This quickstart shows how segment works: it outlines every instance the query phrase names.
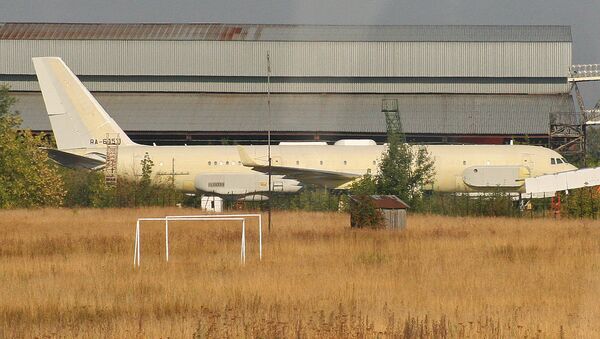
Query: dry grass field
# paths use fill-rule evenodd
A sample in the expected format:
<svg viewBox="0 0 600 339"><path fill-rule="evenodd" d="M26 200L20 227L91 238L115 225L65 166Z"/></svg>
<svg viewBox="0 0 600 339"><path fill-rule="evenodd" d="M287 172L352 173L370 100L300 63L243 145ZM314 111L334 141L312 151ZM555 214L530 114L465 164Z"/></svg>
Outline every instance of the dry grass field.
<svg viewBox="0 0 600 339"><path fill-rule="evenodd" d="M243 267L239 261L240 226L234 223L173 222L171 228L171 262L164 263L164 232L161 223L142 224L141 269L133 269L134 225L136 217L199 212L194 210L164 209L0 210L0 337L137 337L141 338L218 337L486 337L599 338L600 331L600 222L588 220L465 218L410 215L408 229L401 232L349 229L349 216L336 213L274 213L274 231L265 235L264 258L259 263L255 223L248 228L247 263Z"/></svg>

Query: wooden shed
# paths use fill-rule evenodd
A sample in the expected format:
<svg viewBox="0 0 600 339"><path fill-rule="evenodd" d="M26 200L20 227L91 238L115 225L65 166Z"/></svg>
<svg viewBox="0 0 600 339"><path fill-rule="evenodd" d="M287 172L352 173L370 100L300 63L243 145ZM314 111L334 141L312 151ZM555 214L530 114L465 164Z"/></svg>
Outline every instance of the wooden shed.
<svg viewBox="0 0 600 339"><path fill-rule="evenodd" d="M371 195L367 196L370 201L379 212L383 215L385 228L390 229L402 229L406 227L407 211L409 205L394 195ZM358 219L353 215L351 215L351 227L361 227L354 222ZM350 196L351 203L357 203L360 199L356 196Z"/></svg>

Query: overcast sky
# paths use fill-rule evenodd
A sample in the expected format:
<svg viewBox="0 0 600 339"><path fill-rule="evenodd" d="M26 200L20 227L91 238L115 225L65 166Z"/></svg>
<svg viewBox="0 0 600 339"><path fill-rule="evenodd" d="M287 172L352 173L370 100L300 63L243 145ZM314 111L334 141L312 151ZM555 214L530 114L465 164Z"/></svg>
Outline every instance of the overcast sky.
<svg viewBox="0 0 600 339"><path fill-rule="evenodd" d="M5 22L204 22L229 23L332 24L364 25L375 24L506 24L569 25L573 28L573 63L600 63L600 0L584 0L578 1L556 0L416 0L411 1L373 0L299 0L289 1L277 0L239 1L229 0L210 1L190 0L177 1L173 0L104 0L100 1L70 0L0 0L0 21ZM594 104L600 97L600 85L582 85L587 104Z"/></svg>

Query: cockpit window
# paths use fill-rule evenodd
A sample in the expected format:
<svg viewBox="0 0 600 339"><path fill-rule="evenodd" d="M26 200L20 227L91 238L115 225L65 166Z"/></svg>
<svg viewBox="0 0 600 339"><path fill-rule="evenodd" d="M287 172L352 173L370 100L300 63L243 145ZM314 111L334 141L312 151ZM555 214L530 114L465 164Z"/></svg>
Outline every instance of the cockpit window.
<svg viewBox="0 0 600 339"><path fill-rule="evenodd" d="M555 158L551 158L551 163L552 165L556 164L556 162Z"/></svg>
<svg viewBox="0 0 600 339"><path fill-rule="evenodd" d="M556 159L557 163L557 164L561 164L564 162L559 158Z"/></svg>
<svg viewBox="0 0 600 339"><path fill-rule="evenodd" d="M563 163L567 164L569 162L564 158L562 158Z"/></svg>

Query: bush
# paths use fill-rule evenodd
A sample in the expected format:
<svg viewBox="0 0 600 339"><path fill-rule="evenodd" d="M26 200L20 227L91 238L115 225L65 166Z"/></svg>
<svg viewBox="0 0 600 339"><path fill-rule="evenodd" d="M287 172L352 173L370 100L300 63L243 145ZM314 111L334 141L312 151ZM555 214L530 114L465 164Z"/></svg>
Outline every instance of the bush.
<svg viewBox="0 0 600 339"><path fill-rule="evenodd" d="M0 86L0 208L24 208L61 205L65 194L62 181L56 165L48 159L46 152L39 148L51 146L43 134L35 136L29 131L20 131L21 119L17 112L12 112L12 107L16 100L10 95L6 86Z"/></svg>
<svg viewBox="0 0 600 339"><path fill-rule="evenodd" d="M351 223L351 227L362 228L380 228L384 227L384 215L377 209L368 195L357 195L351 197L350 202Z"/></svg>

